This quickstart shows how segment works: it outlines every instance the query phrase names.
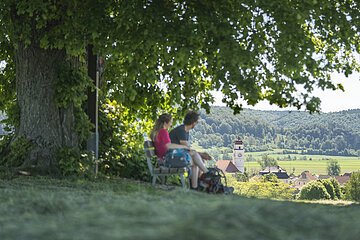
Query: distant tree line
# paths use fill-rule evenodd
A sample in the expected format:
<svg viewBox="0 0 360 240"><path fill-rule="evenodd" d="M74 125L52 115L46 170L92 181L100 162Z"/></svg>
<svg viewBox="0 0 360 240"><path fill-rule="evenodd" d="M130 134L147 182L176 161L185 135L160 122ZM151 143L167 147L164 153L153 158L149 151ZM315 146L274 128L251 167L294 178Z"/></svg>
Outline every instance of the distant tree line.
<svg viewBox="0 0 360 240"><path fill-rule="evenodd" d="M231 159L231 150L235 139L240 138L244 141L245 151L249 152L260 151L265 151L275 149L283 149L283 154L310 154L348 156L360 156L360 113L360 109L343 111L334 113L310 114L306 112L270 111L263 111L246 109L237 115L233 115L232 110L225 107L212 107L210 114L201 113L201 118L200 122L193 131L192 136L192 141L204 148L213 148L226 147L230 151L223 151L224 159ZM0 135L5 134L0 122ZM0 112L0 121L5 117Z"/></svg>
<svg viewBox="0 0 360 240"><path fill-rule="evenodd" d="M233 115L231 109L224 107L213 107L210 114L201 113L201 120L194 130L192 136L192 140L204 148L223 147L227 147L232 148L234 139L241 138L244 142L246 152L261 151L265 151L273 149L283 149L286 154L294 153L348 156L360 156L360 116L360 109L343 111L332 113L311 114L297 111L292 112L284 111L262 111L245 109L238 115Z"/></svg>

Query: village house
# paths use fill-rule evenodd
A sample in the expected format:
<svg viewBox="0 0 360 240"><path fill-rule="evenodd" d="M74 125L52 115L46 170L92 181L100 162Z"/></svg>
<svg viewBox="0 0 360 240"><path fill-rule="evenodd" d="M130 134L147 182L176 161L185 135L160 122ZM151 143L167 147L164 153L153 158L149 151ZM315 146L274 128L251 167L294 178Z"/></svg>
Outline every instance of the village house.
<svg viewBox="0 0 360 240"><path fill-rule="evenodd" d="M311 174L309 171L305 171L301 173L299 177L293 180L294 187L299 188L299 189L303 187L306 184L312 181L314 181L318 179L315 175Z"/></svg>
<svg viewBox="0 0 360 240"><path fill-rule="evenodd" d="M271 173L275 174L279 180L286 183L290 183L290 179L288 174L287 174L286 170L283 169L279 166L270 166L272 167L267 167L259 172L260 175L263 175Z"/></svg>
<svg viewBox="0 0 360 240"><path fill-rule="evenodd" d="M225 173L235 173L240 172L239 170L234 164L231 160L218 160L216 163L216 167L218 167L220 169Z"/></svg>
<svg viewBox="0 0 360 240"><path fill-rule="evenodd" d="M352 173L344 173L343 175L339 176L322 175L321 176L320 174L318 179L327 179L333 177L339 182L339 184L343 186L344 185L350 180L351 174Z"/></svg>

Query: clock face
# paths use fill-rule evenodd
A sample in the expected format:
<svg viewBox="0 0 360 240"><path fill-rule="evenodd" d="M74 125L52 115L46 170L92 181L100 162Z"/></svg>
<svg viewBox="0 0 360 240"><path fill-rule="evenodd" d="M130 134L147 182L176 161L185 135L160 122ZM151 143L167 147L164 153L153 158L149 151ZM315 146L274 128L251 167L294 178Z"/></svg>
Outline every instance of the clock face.
<svg viewBox="0 0 360 240"><path fill-rule="evenodd" d="M242 154L240 153L238 153L238 157L242 157Z"/></svg>

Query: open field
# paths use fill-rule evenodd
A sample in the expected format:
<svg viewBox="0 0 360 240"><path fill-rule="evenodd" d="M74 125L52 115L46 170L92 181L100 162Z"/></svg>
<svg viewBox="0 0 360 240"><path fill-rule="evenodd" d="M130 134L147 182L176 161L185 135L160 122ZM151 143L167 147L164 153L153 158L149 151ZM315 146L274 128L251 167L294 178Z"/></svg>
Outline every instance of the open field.
<svg viewBox="0 0 360 240"><path fill-rule="evenodd" d="M133 181L125 179L116 179L89 181L83 180L61 180L31 177L19 177L15 179L0 179L0 240L24 239L28 240L87 239L155 239L257 239L357 239L360 234L360 209L358 204L342 205L334 205L313 203L278 201L262 199L250 199L234 195L211 195L178 188L171 190L164 188L153 188L147 183Z"/></svg>
<svg viewBox="0 0 360 240"><path fill-rule="evenodd" d="M288 173L292 173L295 167L294 173L297 175L306 170L310 171L311 173L318 174L327 174L327 164L329 160L335 160L339 162L341 169L341 174L348 172L359 171L360 169L360 157L336 156L321 155L297 154L284 154L282 149L274 149L273 151L259 152L245 152L245 167L250 173L255 172L261 171L260 166L257 161L262 159L262 156L266 154L270 157L276 159L278 163L282 168L287 170ZM202 149L197 146L199 151L223 151L227 148L207 149ZM252 161L246 161L250 159Z"/></svg>
<svg viewBox="0 0 360 240"><path fill-rule="evenodd" d="M251 152L245 153L247 157L252 156L250 157L256 160L260 160L264 154L268 154L268 156L273 158L277 160L278 164L284 169L286 169L288 173L292 173L295 167L295 174L297 175L306 170L310 171L311 173L318 174L327 174L327 163L331 160L336 160L340 164L341 170L341 174L348 172L359 171L360 169L360 157L336 156L319 155L299 154L283 154L281 150L274 150L276 151L262 152ZM254 170L260 170L259 164L255 161L253 162L245 162L245 166L249 171Z"/></svg>
<svg viewBox="0 0 360 240"><path fill-rule="evenodd" d="M295 174L298 175L303 171L307 170L314 174L327 174L327 164L329 160L294 160L292 161L277 161L279 165L284 169L286 169L288 173L292 173L295 167ZM334 158L333 159L337 160L340 165L341 169L341 174L348 172L359 171L360 169L360 159L346 159L346 157ZM256 162L245 162L245 166L249 172L256 171L260 171L260 165Z"/></svg>
<svg viewBox="0 0 360 240"><path fill-rule="evenodd" d="M247 152L245 153L247 157L252 157L256 159L261 159L262 156L266 154L267 155L278 160L290 160L288 159L297 160L304 160L302 159L311 160L343 160L341 159L348 160L359 160L360 162L360 157L354 156L340 156L320 155L300 154L285 154L284 155L283 150L280 149L272 151L256 152Z"/></svg>

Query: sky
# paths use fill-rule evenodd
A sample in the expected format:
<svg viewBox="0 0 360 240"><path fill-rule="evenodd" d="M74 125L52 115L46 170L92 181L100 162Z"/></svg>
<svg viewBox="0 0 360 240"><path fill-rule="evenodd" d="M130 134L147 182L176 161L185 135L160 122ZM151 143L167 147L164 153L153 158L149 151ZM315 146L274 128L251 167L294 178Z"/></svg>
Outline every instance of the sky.
<svg viewBox="0 0 360 240"><path fill-rule="evenodd" d="M344 87L345 91L344 92L340 90L335 91L329 90L322 91L321 89L315 89L313 94L321 99L321 112L336 112L344 110L355 109L360 109L360 73L355 73L346 77L341 74L332 74L331 78L334 83L341 83ZM259 110L297 110L295 109L288 109L280 108L270 104L266 101L262 101L254 106L248 106L243 104L244 108L249 108ZM225 105L221 101L221 93L215 93L216 101L214 105L221 106Z"/></svg>

